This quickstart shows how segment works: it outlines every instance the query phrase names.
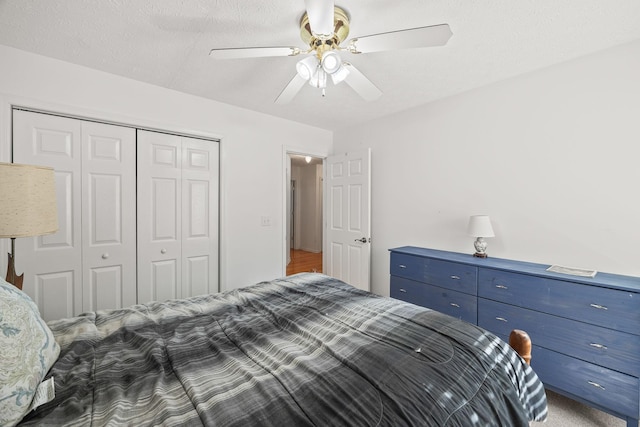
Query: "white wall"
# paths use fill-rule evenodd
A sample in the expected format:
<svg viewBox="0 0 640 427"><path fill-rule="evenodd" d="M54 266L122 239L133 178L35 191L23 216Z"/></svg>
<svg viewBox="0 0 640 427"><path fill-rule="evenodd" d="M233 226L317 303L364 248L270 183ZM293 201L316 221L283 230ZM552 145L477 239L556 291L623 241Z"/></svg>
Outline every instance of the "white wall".
<svg viewBox="0 0 640 427"><path fill-rule="evenodd" d="M322 195L322 165L311 164L307 165L297 166L292 167L292 178L296 180L295 205L295 225L294 248L310 252L318 253L323 251L322 228L322 208L323 204Z"/></svg>
<svg viewBox="0 0 640 427"><path fill-rule="evenodd" d="M221 261L222 285L229 289L284 275L283 189L284 185L283 146L294 146L314 152L327 154L331 152L332 136L331 132L150 85L6 47L0 47L0 161L9 161L10 133L10 109L12 104L148 127L201 136L221 138L221 181L222 234ZM271 226L261 226L262 216L271 218ZM0 269L6 270L6 257L0 257ZM0 250L8 248L6 239L2 239ZM27 267L18 265L18 270L22 271Z"/></svg>
<svg viewBox="0 0 640 427"><path fill-rule="evenodd" d="M625 45L465 93L396 115L334 133L335 151L372 147L372 291L389 295L389 248L410 245L473 253L472 238L465 235L469 214L490 214L497 237L489 239L489 256L596 269L621 274L640 275L640 68L640 41Z"/></svg>

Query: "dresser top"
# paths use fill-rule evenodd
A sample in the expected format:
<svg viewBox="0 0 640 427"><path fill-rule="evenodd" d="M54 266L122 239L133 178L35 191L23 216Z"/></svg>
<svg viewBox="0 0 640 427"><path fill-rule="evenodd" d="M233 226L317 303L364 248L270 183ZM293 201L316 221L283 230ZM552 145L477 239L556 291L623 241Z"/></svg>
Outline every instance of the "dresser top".
<svg viewBox="0 0 640 427"><path fill-rule="evenodd" d="M640 293L640 277L620 275L608 273L599 272L593 277L586 277L550 272L545 270L551 266L542 264L489 257L485 258L474 257L472 254L466 254L455 252L408 246L390 249L391 252L406 254L466 264L476 266L533 275L566 281L593 285Z"/></svg>

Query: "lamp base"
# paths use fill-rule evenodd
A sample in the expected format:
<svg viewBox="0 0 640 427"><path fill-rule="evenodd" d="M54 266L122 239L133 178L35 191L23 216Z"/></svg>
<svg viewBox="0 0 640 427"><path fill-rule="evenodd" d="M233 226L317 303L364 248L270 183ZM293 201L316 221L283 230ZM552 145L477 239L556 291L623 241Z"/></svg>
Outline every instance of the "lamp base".
<svg viewBox="0 0 640 427"><path fill-rule="evenodd" d="M477 237L477 238L474 242L474 247L476 251L474 254L474 257L485 258L487 257L486 251L487 247L487 243L484 239L483 237Z"/></svg>
<svg viewBox="0 0 640 427"><path fill-rule="evenodd" d="M8 265L6 277L6 282L10 283L19 289L22 290L23 285L24 273L18 276L15 271L15 265L14 258L10 252L8 255Z"/></svg>

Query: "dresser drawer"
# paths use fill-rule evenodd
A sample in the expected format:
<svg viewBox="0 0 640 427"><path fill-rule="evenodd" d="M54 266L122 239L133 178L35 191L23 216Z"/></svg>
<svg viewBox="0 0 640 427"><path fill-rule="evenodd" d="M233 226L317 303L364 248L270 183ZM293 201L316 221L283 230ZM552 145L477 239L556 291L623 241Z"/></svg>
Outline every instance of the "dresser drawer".
<svg viewBox="0 0 640 427"><path fill-rule="evenodd" d="M390 257L391 261L390 266L390 274L393 276L403 277L417 281L422 281L424 273L425 258L411 255L395 253L392 252Z"/></svg>
<svg viewBox="0 0 640 427"><path fill-rule="evenodd" d="M640 376L640 340L638 336L551 315L485 299L478 297L478 325L501 336L508 336L512 329L521 329L526 331L536 345L631 375Z"/></svg>
<svg viewBox="0 0 640 427"><path fill-rule="evenodd" d="M438 311L466 321L471 323L476 324L477 320L477 297L464 293L429 285L425 285L425 290L426 306Z"/></svg>
<svg viewBox="0 0 640 427"><path fill-rule="evenodd" d="M391 276L390 289L390 297L408 302L438 311L469 322L475 324L477 321L477 298L471 295L438 287L396 276Z"/></svg>
<svg viewBox="0 0 640 427"><path fill-rule="evenodd" d="M393 298L418 305L425 306L427 299L425 295L425 284L404 278L395 276L390 276L390 296Z"/></svg>
<svg viewBox="0 0 640 427"><path fill-rule="evenodd" d="M477 275L478 267L459 263L392 252L391 257L390 274L394 276L402 277L466 293L476 295L477 291Z"/></svg>
<svg viewBox="0 0 640 427"><path fill-rule="evenodd" d="M628 417L638 418L640 409L639 404L640 397L639 392L640 385L638 378L623 374L540 347L534 346L532 350L532 360L531 365L543 383L557 389L562 390L580 397L586 400Z"/></svg>
<svg viewBox="0 0 640 427"><path fill-rule="evenodd" d="M485 268L479 268L478 296L552 314L638 335L640 328L640 294L567 281L546 278Z"/></svg>

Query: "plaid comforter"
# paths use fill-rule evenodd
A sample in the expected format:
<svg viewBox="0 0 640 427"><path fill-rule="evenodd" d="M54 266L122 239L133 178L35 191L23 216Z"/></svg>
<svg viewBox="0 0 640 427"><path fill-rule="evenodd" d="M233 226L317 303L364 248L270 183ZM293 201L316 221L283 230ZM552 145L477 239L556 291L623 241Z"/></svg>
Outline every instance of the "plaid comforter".
<svg viewBox="0 0 640 427"><path fill-rule="evenodd" d="M546 400L543 387L532 370L505 343L483 329L431 310L358 290L338 280L318 274L302 274L220 294L135 306L118 310L100 311L48 323L61 347L61 355L47 376L56 379L56 398L25 417L22 425L133 426L440 426L528 426L528 420L546 417Z"/></svg>

